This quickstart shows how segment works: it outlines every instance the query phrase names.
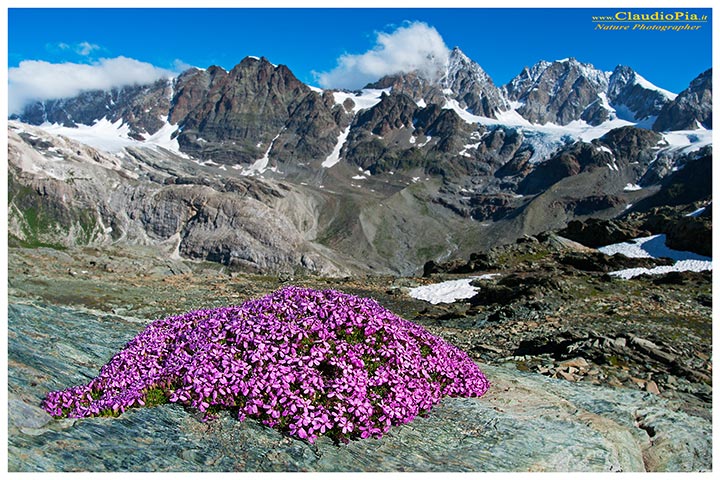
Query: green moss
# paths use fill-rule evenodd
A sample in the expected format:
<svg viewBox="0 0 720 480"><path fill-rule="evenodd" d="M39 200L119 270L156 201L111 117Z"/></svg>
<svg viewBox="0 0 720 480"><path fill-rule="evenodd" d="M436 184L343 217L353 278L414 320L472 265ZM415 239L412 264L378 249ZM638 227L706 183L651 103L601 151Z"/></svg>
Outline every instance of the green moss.
<svg viewBox="0 0 720 480"><path fill-rule="evenodd" d="M146 407L152 407L168 403L168 394L163 389L157 388L151 388L146 391L144 401Z"/></svg>
<svg viewBox="0 0 720 480"><path fill-rule="evenodd" d="M102 417L119 417L121 412L110 409L105 409L101 411L100 410L99 416Z"/></svg>

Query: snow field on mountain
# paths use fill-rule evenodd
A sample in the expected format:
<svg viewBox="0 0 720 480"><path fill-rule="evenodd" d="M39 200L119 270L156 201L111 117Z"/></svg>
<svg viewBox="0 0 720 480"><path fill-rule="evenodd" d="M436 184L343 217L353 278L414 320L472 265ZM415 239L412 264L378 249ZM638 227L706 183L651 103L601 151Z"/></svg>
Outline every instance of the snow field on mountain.
<svg viewBox="0 0 720 480"><path fill-rule="evenodd" d="M659 87L653 84L636 72L635 71L634 79L634 83L639 85L645 89L658 91L660 93L670 100L674 100L678 95L665 89Z"/></svg>
<svg viewBox="0 0 720 480"><path fill-rule="evenodd" d="M53 135L61 135L109 153L119 153L127 147L145 147L156 148L160 147L182 156L187 156L180 151L177 139L171 138L178 126L169 124L166 120L163 127L155 133L146 137L144 141L139 141L129 137L129 126L120 119L113 123L105 117L90 125L79 124L74 128L68 127L58 124L44 123L38 127Z"/></svg>
<svg viewBox="0 0 720 480"><path fill-rule="evenodd" d="M700 207L694 211L684 216L689 217L697 217L704 213L707 207Z"/></svg>
<svg viewBox="0 0 720 480"><path fill-rule="evenodd" d="M346 141L350 131L350 125L344 130L342 131L334 148L330 155L322 162L321 166L325 168L330 168L339 163L340 159L340 153L343 146Z"/></svg>
<svg viewBox="0 0 720 480"><path fill-rule="evenodd" d="M241 172L241 175L246 176L252 176L256 174L262 174L267 170L269 162L269 155L272 148L275 142L279 137L283 130L281 130L272 140L265 153L263 157L257 160L249 167Z"/></svg>
<svg viewBox="0 0 720 480"><path fill-rule="evenodd" d="M680 151L683 153L690 153L712 144L712 130L699 129L697 130L690 130L667 132L663 133L663 139L669 146L668 150L675 151Z"/></svg>
<svg viewBox="0 0 720 480"><path fill-rule="evenodd" d="M599 248L599 251L608 255L622 254L631 258L669 258L675 260L676 264L668 266L660 266L652 268L631 268L609 273L610 275L625 279L629 279L643 274L652 275L658 275L672 272L693 271L697 272L701 271L712 270L712 258L703 256L692 252L673 250L666 246L666 235L662 234L647 237L643 237L620 243L614 244Z"/></svg>
<svg viewBox="0 0 720 480"><path fill-rule="evenodd" d="M354 92L336 91L332 93L336 104L342 105L348 98L352 100L354 104L352 111L353 113L357 113L361 110L373 107L375 105L380 102L383 93L389 94L391 89L363 89L358 93Z"/></svg>

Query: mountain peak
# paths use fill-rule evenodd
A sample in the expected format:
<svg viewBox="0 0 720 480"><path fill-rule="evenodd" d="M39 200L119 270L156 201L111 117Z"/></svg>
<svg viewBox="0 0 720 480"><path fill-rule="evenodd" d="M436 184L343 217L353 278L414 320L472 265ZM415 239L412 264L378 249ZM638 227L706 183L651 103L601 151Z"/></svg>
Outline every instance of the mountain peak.
<svg viewBox="0 0 720 480"><path fill-rule="evenodd" d="M608 81L607 97L610 103L614 107L619 118L630 121L638 121L657 116L666 104L675 98L675 94L662 89L649 82L630 67L622 65L617 65L611 74Z"/></svg>
<svg viewBox="0 0 720 480"><path fill-rule="evenodd" d="M653 126L653 130L657 131L680 130L712 129L712 68L702 73L691 82L688 88L683 91L663 108Z"/></svg>
<svg viewBox="0 0 720 480"><path fill-rule="evenodd" d="M468 62L466 63L472 62L462 50L456 45L452 50L448 58L449 63L451 63L459 61L464 62Z"/></svg>
<svg viewBox="0 0 720 480"><path fill-rule="evenodd" d="M529 68L525 67L520 74L511 80L504 88L508 99L522 104L517 111L525 118L533 123L566 125L574 120L582 119L593 125L601 123L607 119L610 113L602 101L601 95L606 92L608 84L608 74L595 68L592 64L584 63L571 57L551 62L542 60Z"/></svg>

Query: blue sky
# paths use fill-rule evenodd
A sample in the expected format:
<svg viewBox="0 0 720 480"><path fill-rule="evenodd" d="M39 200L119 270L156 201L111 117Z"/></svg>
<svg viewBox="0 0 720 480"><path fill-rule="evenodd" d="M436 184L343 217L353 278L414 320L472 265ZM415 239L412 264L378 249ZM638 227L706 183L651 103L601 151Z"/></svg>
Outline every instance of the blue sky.
<svg viewBox="0 0 720 480"><path fill-rule="evenodd" d="M206 67L214 64L230 69L247 55L264 56L274 63L287 65L301 81L319 86L318 72L332 71L343 54L360 55L377 48L378 32L389 34L414 22L422 22L434 29L447 47L457 46L483 67L498 85L504 84L523 69L538 61L574 57L604 70L611 70L618 64L629 65L651 82L676 93L686 88L690 81L711 65L711 22L692 24L702 26L698 31L598 31L591 16L613 15L623 8L551 9L299 9L278 8L274 9L8 9L8 57L11 87L20 62L29 60L96 65L103 59L125 57L163 69L176 71L187 65ZM678 9L631 9L635 13L672 12ZM692 13L711 15L711 9L683 8ZM403 43L403 48L414 48L411 41Z"/></svg>

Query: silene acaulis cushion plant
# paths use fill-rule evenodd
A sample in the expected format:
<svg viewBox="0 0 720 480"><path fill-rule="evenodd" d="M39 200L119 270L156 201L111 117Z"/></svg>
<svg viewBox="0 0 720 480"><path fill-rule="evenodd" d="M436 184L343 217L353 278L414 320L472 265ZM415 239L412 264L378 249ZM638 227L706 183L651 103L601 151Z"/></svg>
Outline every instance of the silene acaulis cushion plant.
<svg viewBox="0 0 720 480"><path fill-rule="evenodd" d="M221 409L233 410L240 420L250 417L295 437L313 442L322 434L339 441L383 436L393 425L404 424L427 412L445 396L482 396L489 387L489 382L474 362L463 352L417 325L399 317L372 300L330 290L321 291L305 288L287 287L260 299L248 301L238 306L195 311L154 321L101 368L99 375L87 384L49 393L43 402L44 410L57 417L117 416L129 408L173 402L195 408L210 418Z"/></svg>

